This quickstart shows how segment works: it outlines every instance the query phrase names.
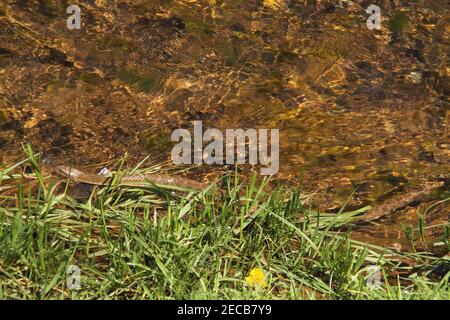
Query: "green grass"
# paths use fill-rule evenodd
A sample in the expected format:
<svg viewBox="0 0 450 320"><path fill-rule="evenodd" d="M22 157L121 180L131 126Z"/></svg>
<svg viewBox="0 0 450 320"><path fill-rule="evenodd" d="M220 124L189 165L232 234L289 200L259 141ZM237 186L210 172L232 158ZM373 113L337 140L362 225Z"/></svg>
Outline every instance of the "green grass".
<svg viewBox="0 0 450 320"><path fill-rule="evenodd" d="M340 226L350 223L358 212L341 212L337 214L320 214L310 208L310 198L299 190L293 191L269 188L266 180L239 181L236 176L225 177L225 186L220 191L214 186L202 193L176 193L151 186L147 188L127 188L113 185L94 189L90 197L80 202L67 195L66 181L48 176L41 172L39 162L28 148L28 159L0 171L0 298L5 299L449 299L449 273L434 281L427 277L432 267L448 263L448 259L435 257L425 252L403 253L354 241L344 232L338 232ZM81 271L81 290L67 290L66 271L69 265L77 265ZM260 288L246 283L245 278L252 268L260 268L265 272L267 287ZM372 289L368 284L368 270L375 266L381 269L381 286ZM33 166L32 179L21 179L20 168L26 164ZM136 167L134 171L146 171Z"/></svg>

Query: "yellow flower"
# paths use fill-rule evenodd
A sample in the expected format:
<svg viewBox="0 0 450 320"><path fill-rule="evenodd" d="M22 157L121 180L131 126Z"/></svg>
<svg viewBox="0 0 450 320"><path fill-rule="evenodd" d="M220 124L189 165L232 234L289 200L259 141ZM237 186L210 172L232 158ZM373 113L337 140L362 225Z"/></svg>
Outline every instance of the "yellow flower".
<svg viewBox="0 0 450 320"><path fill-rule="evenodd" d="M250 285L253 285L263 288L267 286L267 284L265 280L265 276L263 270L259 268L253 268L245 279L246 283Z"/></svg>

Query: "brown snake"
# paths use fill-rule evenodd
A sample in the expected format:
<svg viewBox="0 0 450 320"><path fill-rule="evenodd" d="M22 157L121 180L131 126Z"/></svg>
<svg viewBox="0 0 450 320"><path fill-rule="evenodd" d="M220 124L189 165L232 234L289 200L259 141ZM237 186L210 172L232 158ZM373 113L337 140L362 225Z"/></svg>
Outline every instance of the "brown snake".
<svg viewBox="0 0 450 320"><path fill-rule="evenodd" d="M190 179L163 174L132 174L128 175L118 176L117 184L127 186L144 187L153 184L162 187L167 187L175 189L194 190L199 191L205 189L207 185ZM58 173L76 182L86 183L94 185L106 185L112 182L113 177L86 173L67 166L59 166L55 168Z"/></svg>
<svg viewBox="0 0 450 320"><path fill-rule="evenodd" d="M184 190L195 190L199 191L205 189L207 185L190 179L163 174L133 174L118 176L117 184L127 186L144 187L149 185L149 183L158 186ZM443 181L430 183L425 185L421 190L409 192L402 195L395 196L382 203L376 204L365 214L359 217L356 222L368 222L376 220L428 195L433 191L443 186ZM95 185L105 185L112 182L112 177L86 173L67 166L57 166L56 171L64 176L69 178L73 181Z"/></svg>
<svg viewBox="0 0 450 320"><path fill-rule="evenodd" d="M421 190L409 192L401 195L395 196L389 199L382 203L374 205L369 211L358 219L357 222L368 222L376 220L396 210L404 207L411 203L420 199L428 195L435 190L438 189L444 185L444 181L438 181L432 183L426 184Z"/></svg>

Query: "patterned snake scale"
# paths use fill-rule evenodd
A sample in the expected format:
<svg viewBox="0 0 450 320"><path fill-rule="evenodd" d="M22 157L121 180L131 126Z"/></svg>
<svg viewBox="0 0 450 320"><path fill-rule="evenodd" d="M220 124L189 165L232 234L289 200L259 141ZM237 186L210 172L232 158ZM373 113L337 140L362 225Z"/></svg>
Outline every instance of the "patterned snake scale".
<svg viewBox="0 0 450 320"><path fill-rule="evenodd" d="M144 187L154 183L157 186L168 187L201 191L208 185L190 179L163 174L146 174L144 175L132 174L118 177L117 183L121 185L127 186ZM96 185L104 185L110 183L112 179L112 177L86 173L71 167L65 166L57 166L56 171L60 174L74 181L84 183Z"/></svg>

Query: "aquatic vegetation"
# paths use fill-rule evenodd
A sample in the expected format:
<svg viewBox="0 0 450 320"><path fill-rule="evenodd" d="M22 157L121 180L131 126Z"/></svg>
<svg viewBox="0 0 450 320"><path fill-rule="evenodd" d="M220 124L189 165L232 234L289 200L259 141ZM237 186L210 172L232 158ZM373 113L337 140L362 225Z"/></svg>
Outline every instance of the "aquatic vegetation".
<svg viewBox="0 0 450 320"><path fill-rule="evenodd" d="M46 17L51 18L55 18L58 16L57 13L59 8L57 2L52 0L40 0L39 3L39 8L40 10Z"/></svg>
<svg viewBox="0 0 450 320"><path fill-rule="evenodd" d="M142 74L137 72L133 70L121 69L117 74L117 78L121 80L124 83L130 85L134 88L139 92L143 92L148 93L154 90L159 90L162 86L162 80L158 77L153 74Z"/></svg>
<svg viewBox="0 0 450 320"><path fill-rule="evenodd" d="M389 21L389 27L391 31L396 32L402 32L406 26L408 22L408 17L406 13L404 12L396 12Z"/></svg>
<svg viewBox="0 0 450 320"><path fill-rule="evenodd" d="M97 48L99 52L106 51L111 51L116 54L120 53L123 51L128 52L126 51L130 51L133 47L133 44L128 41L121 38L108 36L105 36L98 39L97 38L96 44L96 48Z"/></svg>

